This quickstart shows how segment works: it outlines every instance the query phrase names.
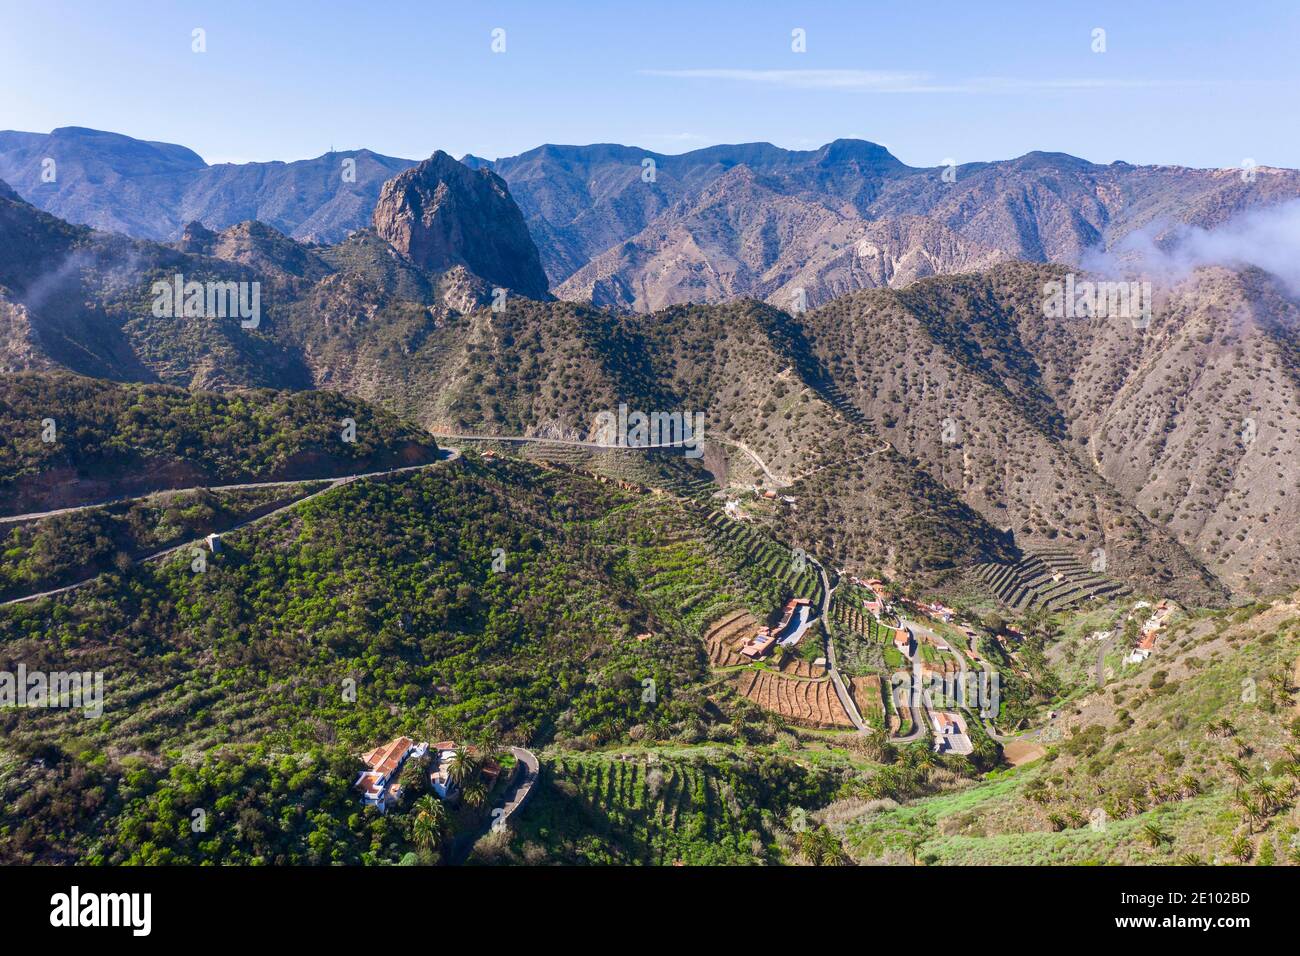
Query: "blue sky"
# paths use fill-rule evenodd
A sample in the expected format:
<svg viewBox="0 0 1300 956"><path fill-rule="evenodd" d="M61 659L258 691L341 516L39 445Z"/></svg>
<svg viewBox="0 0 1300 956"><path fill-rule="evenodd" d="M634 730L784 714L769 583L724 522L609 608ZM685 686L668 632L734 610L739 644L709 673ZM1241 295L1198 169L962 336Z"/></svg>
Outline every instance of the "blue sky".
<svg viewBox="0 0 1300 956"><path fill-rule="evenodd" d="M1123 2L847 3L743 2L429 2L245 0L206 2L0 0L0 128L40 131L75 124L188 145L210 162L306 158L336 148L366 147L392 155L422 158L437 149L496 158L546 143L618 142L673 153L717 143L762 141L808 149L842 136L873 140L913 166L1007 158L1038 148L1070 152L1091 160L1235 167L1248 157L1264 165L1300 166L1300 125L1294 121L1300 86L1300 3ZM191 30L206 30L207 52L192 53ZM791 51L791 30L806 30L807 52ZM492 29L505 29L506 52L491 52ZM1094 28L1105 29L1106 52L1092 52Z"/></svg>

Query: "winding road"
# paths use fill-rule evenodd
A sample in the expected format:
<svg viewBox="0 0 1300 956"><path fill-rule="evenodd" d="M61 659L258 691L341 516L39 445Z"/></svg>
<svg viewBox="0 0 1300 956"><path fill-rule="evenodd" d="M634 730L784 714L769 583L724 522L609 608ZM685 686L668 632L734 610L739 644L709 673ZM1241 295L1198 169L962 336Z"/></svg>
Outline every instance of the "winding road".
<svg viewBox="0 0 1300 956"><path fill-rule="evenodd" d="M821 613L823 622L827 635L827 664L829 673L839 699L847 714L859 733L868 733L871 729L862 718L857 706L837 669L834 635L830 614L830 608L834 590L823 566L819 561L810 557L808 561L816 567L822 583L823 595Z"/></svg>
<svg viewBox="0 0 1300 956"><path fill-rule="evenodd" d="M0 523L10 523L18 521L36 521L52 516L105 507L111 504L140 499L159 494L178 493L189 491L226 491L299 486L329 482L326 487L297 499L273 510L241 522L217 533L223 536L273 517L342 486L359 480L381 477L421 470L457 461L462 456L456 448L440 447L438 460L422 464L362 473L332 478L316 478L246 483L232 485L169 489L162 489L137 496L120 497L101 502L0 519ZM96 573L68 585L0 602L0 607L30 602L72 591L94 580L100 573ZM158 560L187 547L197 546L197 540L187 540L142 557L132 563L144 563Z"/></svg>

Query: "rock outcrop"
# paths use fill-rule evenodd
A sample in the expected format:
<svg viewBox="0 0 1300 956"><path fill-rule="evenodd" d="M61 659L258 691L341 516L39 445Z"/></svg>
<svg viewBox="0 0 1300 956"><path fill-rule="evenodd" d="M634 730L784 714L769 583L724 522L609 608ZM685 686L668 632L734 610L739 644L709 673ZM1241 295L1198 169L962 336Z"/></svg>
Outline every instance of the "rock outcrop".
<svg viewBox="0 0 1300 956"><path fill-rule="evenodd" d="M459 266L488 282L534 299L547 298L548 282L522 215L501 178L487 170L472 170L440 150L427 160L386 182L372 216L376 233L426 271L440 273Z"/></svg>

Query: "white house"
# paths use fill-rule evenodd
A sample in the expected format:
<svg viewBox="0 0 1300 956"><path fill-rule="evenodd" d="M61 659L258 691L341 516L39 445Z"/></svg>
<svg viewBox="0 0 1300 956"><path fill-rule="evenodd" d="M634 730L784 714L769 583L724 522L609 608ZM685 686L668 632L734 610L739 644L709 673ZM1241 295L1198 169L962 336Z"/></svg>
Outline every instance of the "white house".
<svg viewBox="0 0 1300 956"><path fill-rule="evenodd" d="M360 791L363 805L373 806L384 812L400 799L402 789L397 780L405 762L411 755L422 755L427 749L427 742L416 747L410 737L402 736L363 755L362 759L370 769L361 773L354 785L354 789Z"/></svg>

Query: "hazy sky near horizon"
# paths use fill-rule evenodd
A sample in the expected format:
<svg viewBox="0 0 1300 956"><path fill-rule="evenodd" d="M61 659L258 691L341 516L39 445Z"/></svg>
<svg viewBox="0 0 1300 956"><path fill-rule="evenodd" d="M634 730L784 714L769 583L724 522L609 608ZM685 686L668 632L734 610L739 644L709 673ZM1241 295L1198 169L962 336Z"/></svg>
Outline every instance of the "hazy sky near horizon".
<svg viewBox="0 0 1300 956"><path fill-rule="evenodd" d="M363 148L415 159L437 150L496 158L548 143L617 142L672 154L712 144L761 141L804 150L844 136L880 142L906 163L919 166L1009 158L1036 149L1068 152L1090 160L1234 167L1249 158L1262 165L1300 167L1300 127L1294 120L1300 85L1300 3L1135 2L931 4L869 2L574 2L562 0L503 3L155 0L0 0L0 128L45 132L60 126L85 126L186 145L211 162L308 158L331 149ZM806 53L791 50L794 29L806 31ZM192 51L193 29L205 30L206 53ZM505 53L492 52L492 30L505 30ZM1105 52L1094 52L1094 29L1105 29Z"/></svg>

